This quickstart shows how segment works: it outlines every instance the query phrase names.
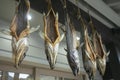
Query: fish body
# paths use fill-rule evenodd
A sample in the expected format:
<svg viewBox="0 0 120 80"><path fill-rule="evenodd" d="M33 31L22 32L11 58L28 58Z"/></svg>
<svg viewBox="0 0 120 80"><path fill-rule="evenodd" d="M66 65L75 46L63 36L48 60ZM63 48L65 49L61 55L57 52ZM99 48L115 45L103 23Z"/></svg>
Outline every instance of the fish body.
<svg viewBox="0 0 120 80"><path fill-rule="evenodd" d="M102 76L104 75L106 67L106 60L109 54L109 51L108 53L106 52L104 46L103 48L102 40L100 35L95 28L94 24L93 26L92 18L89 23L91 27L92 31L92 37L94 49L97 57L96 59L97 65L98 70Z"/></svg>
<svg viewBox="0 0 120 80"><path fill-rule="evenodd" d="M29 26L30 28L29 23L27 17L27 16L29 12L30 7L30 3L29 0L20 0L18 6L17 5L15 15L14 17L11 24L10 29L10 33L12 37L12 41L11 45L12 45L13 58L15 62L15 67L18 68L18 67L23 60L25 56L28 49L28 42L27 37L29 33Z"/></svg>
<svg viewBox="0 0 120 80"><path fill-rule="evenodd" d="M107 57L109 54L109 52L107 53L104 48L102 42L101 36L96 32L94 35L95 39L94 37L94 45L97 56L97 66L99 71L101 75L104 75L106 67L106 61Z"/></svg>
<svg viewBox="0 0 120 80"><path fill-rule="evenodd" d="M44 18L44 35L43 33L44 37L43 36L45 43L45 51L47 59L49 63L51 69L54 69L55 67L57 57L59 45L60 41L63 39L64 35L61 36L58 28L58 14L56 13L55 15L55 13L51 7L49 11L46 16L45 14L43 20Z"/></svg>
<svg viewBox="0 0 120 80"><path fill-rule="evenodd" d="M80 16L80 21L82 25L82 29L81 33L82 37L81 38L81 42L83 45L81 47L82 51L83 61L84 68L87 73L90 80L94 80L94 79L96 72L97 67L96 60L96 55L93 44L92 45L92 41L89 36L88 33L87 27L88 25L85 20L81 17Z"/></svg>
<svg viewBox="0 0 120 80"><path fill-rule="evenodd" d="M71 69L72 69L73 74L76 76L78 75L80 67L79 53L78 48L77 50L78 47L77 40L76 36L77 38L76 34L73 24L71 24L70 19L67 13L66 19L67 17L66 21L67 19L66 24L66 37L67 51L66 49L67 53L67 59Z"/></svg>
<svg viewBox="0 0 120 80"><path fill-rule="evenodd" d="M87 72L90 79L94 79L97 67L96 62L96 54L94 50L94 48L89 38L87 30L87 28L84 33L85 35L84 34L85 39L85 43L84 47L85 53L83 54L84 58L83 56L84 65L86 72Z"/></svg>
<svg viewBox="0 0 120 80"><path fill-rule="evenodd" d="M11 33L12 36L16 38L16 40L20 40L19 39L24 37L28 35L29 33L29 26L30 28L29 23L27 17L27 16L29 12L30 7L30 3L29 0L20 0L18 5L16 9L15 15L13 19L10 27Z"/></svg>

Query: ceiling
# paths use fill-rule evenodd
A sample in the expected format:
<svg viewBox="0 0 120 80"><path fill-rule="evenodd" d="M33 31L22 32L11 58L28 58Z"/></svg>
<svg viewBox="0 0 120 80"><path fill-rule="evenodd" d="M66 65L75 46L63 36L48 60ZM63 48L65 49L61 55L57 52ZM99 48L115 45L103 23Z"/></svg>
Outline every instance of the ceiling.
<svg viewBox="0 0 120 80"><path fill-rule="evenodd" d="M104 0L105 3L111 8L120 16L120 0Z"/></svg>
<svg viewBox="0 0 120 80"><path fill-rule="evenodd" d="M114 10L118 8L119 10L119 6L116 7L116 8L109 5L110 2L111 4L117 1L118 0L103 0L105 1L101 0L94 0L96 1L92 0L84 0L89 6L93 8L102 15L114 24L114 27L120 27L120 22L119 24L120 18L119 13L116 11Z"/></svg>
<svg viewBox="0 0 120 80"><path fill-rule="evenodd" d="M77 0L68 0L67 4L68 8L68 12L70 12L74 14L71 15L75 16L74 11L77 12L75 11L77 7L74 6L78 6L81 10L81 11L83 14L83 16L88 16L88 15L84 13L87 12L87 14L89 10L89 14L94 18L103 24L110 28L116 28L120 27L120 8L119 3L120 5L120 0L78 0L80 2L76 2ZM31 4L31 15L32 15L34 20L31 21L31 25L34 26L39 25L39 23L43 23L43 21L40 21L40 19L43 15L39 13L47 12L47 5L46 1L48 0L30 0ZM7 0L9 1L5 0L6 1L2 0L1 0L0 9L1 10L0 15L1 18L7 21L11 21L11 20L14 15L16 4L15 0ZM53 9L60 14L59 17L59 21L62 23L64 23L64 15L63 10L62 6L63 7L61 3L61 0L51 0L52 2ZM73 10L74 10L73 12L72 11ZM37 11L34 11L35 10Z"/></svg>
<svg viewBox="0 0 120 80"><path fill-rule="evenodd" d="M116 28L120 27L120 17L119 10L120 12L119 0L103 0L105 1L101 0L67 0L68 13L69 11L71 14L71 16L75 16L75 12L77 11L77 7L79 7L81 9L81 13L84 13L82 14L85 18L86 16L89 17L88 14L86 14L89 10L89 14L94 18L103 24L110 28ZM48 0L30 0L31 4L31 7L39 12L44 13L42 12L47 12L47 5L46 1ZM54 10L60 14L59 21L62 23L64 23L64 19L63 21L64 17L63 8L61 7L63 7L61 3L61 0L51 0L52 2L52 6ZM118 4L115 4L116 3Z"/></svg>

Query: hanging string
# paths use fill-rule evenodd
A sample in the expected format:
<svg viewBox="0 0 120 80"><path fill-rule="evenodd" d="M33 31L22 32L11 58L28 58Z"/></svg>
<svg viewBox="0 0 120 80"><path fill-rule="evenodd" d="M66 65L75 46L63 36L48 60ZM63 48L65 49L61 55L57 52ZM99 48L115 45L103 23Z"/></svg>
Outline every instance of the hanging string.
<svg viewBox="0 0 120 80"><path fill-rule="evenodd" d="M75 0L77 5L77 15L78 21L80 19L83 24L83 21L80 10L78 6L79 6L78 1L79 0Z"/></svg>
<svg viewBox="0 0 120 80"><path fill-rule="evenodd" d="M52 5L51 0L47 0L48 4L48 12L52 7Z"/></svg>
<svg viewBox="0 0 120 80"><path fill-rule="evenodd" d="M92 18L89 12L89 11L88 9L88 14L90 19L89 23L92 30L92 33L93 35L96 30L94 25L93 22Z"/></svg>
<svg viewBox="0 0 120 80"><path fill-rule="evenodd" d="M17 6L20 1L20 0L18 2L15 0L14 1L15 6Z"/></svg>
<svg viewBox="0 0 120 80"><path fill-rule="evenodd" d="M60 0L63 6L64 12L64 18L65 26L69 25L67 23L67 19L68 15L67 10L66 0Z"/></svg>
<svg viewBox="0 0 120 80"><path fill-rule="evenodd" d="M82 24L84 31L86 28L85 23L81 15L81 10L80 12L79 6L78 8L77 15L78 21L79 19ZM78 6L78 0L76 0L77 6Z"/></svg>
<svg viewBox="0 0 120 80"><path fill-rule="evenodd" d="M78 20L82 17L81 16L80 10L78 6L79 4L78 5L78 0L75 0L75 1L77 5L77 18Z"/></svg>
<svg viewBox="0 0 120 80"><path fill-rule="evenodd" d="M18 5L20 2L20 0L18 2L15 0L14 0L14 4L15 8L14 6L15 10L14 8L16 14L17 9L16 11Z"/></svg>
<svg viewBox="0 0 120 80"><path fill-rule="evenodd" d="M63 3L63 7L65 10L66 6L66 0L61 0L62 5Z"/></svg>

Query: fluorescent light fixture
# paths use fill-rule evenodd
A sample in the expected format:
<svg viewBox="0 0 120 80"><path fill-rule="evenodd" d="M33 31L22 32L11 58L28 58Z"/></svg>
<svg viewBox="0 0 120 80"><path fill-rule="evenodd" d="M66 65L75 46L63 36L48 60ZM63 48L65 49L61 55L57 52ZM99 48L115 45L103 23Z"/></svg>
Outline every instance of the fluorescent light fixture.
<svg viewBox="0 0 120 80"><path fill-rule="evenodd" d="M80 40L80 37L76 37L77 40Z"/></svg>
<svg viewBox="0 0 120 80"><path fill-rule="evenodd" d="M0 78L2 75L1 74L1 70L0 73Z"/></svg>
<svg viewBox="0 0 120 80"><path fill-rule="evenodd" d="M29 75L30 74L20 74L19 77L19 79L23 78L21 79L26 79Z"/></svg>
<svg viewBox="0 0 120 80"><path fill-rule="evenodd" d="M32 18L32 17L29 13L27 16L28 20L31 20Z"/></svg>
<svg viewBox="0 0 120 80"><path fill-rule="evenodd" d="M11 75L12 79L14 77L14 73L12 72L7 73L9 74L10 77Z"/></svg>

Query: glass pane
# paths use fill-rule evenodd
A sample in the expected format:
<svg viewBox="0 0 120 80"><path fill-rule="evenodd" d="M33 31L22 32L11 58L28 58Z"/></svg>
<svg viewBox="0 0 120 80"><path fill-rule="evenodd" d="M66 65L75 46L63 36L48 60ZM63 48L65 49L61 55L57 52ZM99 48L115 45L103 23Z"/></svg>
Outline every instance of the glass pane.
<svg viewBox="0 0 120 80"><path fill-rule="evenodd" d="M57 79L53 76L52 76L40 75L40 80L55 80Z"/></svg>
<svg viewBox="0 0 120 80"><path fill-rule="evenodd" d="M0 80L1 80L2 72L1 70L0 73Z"/></svg>
<svg viewBox="0 0 120 80"><path fill-rule="evenodd" d="M1 80L8 80L8 72L3 71L5 72L0 72L1 78Z"/></svg>
<svg viewBox="0 0 120 80"><path fill-rule="evenodd" d="M20 73L19 76L19 80L33 80L32 76L30 74L26 74Z"/></svg>
<svg viewBox="0 0 120 80"><path fill-rule="evenodd" d="M8 72L8 76L12 78L14 78L14 74L16 74L12 72Z"/></svg>
<svg viewBox="0 0 120 80"><path fill-rule="evenodd" d="M14 76L14 72L8 72L8 80L13 80Z"/></svg>
<svg viewBox="0 0 120 80"><path fill-rule="evenodd" d="M64 78L64 80L73 80L75 79Z"/></svg>

